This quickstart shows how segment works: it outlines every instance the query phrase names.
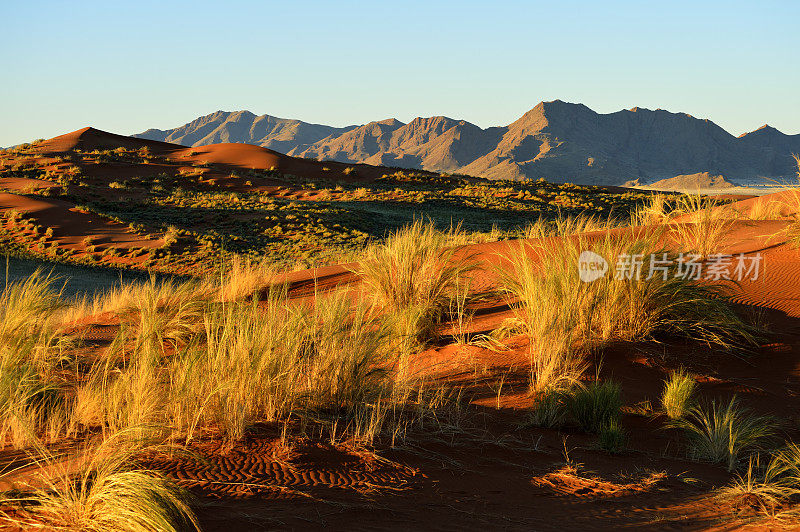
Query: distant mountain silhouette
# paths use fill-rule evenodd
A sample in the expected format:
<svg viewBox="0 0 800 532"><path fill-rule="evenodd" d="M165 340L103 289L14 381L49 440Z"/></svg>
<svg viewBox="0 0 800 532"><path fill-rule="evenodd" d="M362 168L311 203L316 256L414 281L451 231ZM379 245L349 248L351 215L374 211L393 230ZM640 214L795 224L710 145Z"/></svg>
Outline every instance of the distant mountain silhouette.
<svg viewBox="0 0 800 532"><path fill-rule="evenodd" d="M598 114L584 105L555 101L541 103L507 126L483 129L471 123L442 116L415 119L407 124L391 119L340 128L263 115L257 116L247 111L214 113L172 130L151 129L134 137L196 146L224 142L255 144L298 157L459 173L498 179L545 178L552 181L591 184L620 184L637 178L643 183L685 175L707 173L740 183L758 182L764 179L790 179L797 175L792 153L800 153L800 135L786 135L768 125L737 138L712 122L681 113L635 108L608 114Z"/></svg>

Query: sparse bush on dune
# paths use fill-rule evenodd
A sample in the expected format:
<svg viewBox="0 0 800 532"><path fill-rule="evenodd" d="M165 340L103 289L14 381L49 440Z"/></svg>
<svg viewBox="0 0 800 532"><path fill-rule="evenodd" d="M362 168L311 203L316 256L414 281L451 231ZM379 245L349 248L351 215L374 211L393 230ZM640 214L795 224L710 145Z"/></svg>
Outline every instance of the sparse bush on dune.
<svg viewBox="0 0 800 532"><path fill-rule="evenodd" d="M661 399L665 414L671 419L679 419L685 416L692 406L696 385L694 378L683 370L679 370L672 373L667 381L665 381Z"/></svg>
<svg viewBox="0 0 800 532"><path fill-rule="evenodd" d="M169 226L165 232L162 240L164 248L168 248L177 242L178 238L178 229L174 226Z"/></svg>
<svg viewBox="0 0 800 532"><path fill-rule="evenodd" d="M671 421L671 426L683 430L688 440L688 454L694 459L723 464L732 472L743 454L760 450L775 436L775 420L769 417L756 415L739 406L738 400L734 397L726 404L714 401L707 405L693 407L683 418Z"/></svg>
<svg viewBox="0 0 800 532"><path fill-rule="evenodd" d="M30 485L19 490L0 494L0 504L4 509L0 514L0 523L17 529L76 530L95 532L117 531L130 532L152 531L175 532L199 529L199 524L191 508L192 496L172 481L157 472L141 468L138 464L139 455L149 450L131 441L125 432L110 437L95 447L88 446L71 460L52 454L41 446L33 458L40 467L39 473Z"/></svg>
<svg viewBox="0 0 800 532"><path fill-rule="evenodd" d="M478 265L474 258L448 245L455 237L437 230L432 223L419 220L389 236L384 244L373 246L367 249L357 271L361 278L365 293L373 297L376 305L383 310L392 324L401 352L408 352L435 337L438 324L445 318L452 301L457 297L459 288L464 286L469 273L477 269Z"/></svg>

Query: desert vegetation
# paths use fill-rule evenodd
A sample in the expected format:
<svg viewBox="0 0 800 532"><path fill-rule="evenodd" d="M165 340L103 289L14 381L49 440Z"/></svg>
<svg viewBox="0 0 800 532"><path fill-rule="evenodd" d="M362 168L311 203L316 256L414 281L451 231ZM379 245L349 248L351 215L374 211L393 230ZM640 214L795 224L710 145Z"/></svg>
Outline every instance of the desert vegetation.
<svg viewBox="0 0 800 532"><path fill-rule="evenodd" d="M329 508L367 508L413 496L436 482L455 494L472 474L489 486L496 469L550 496L578 495L598 498L624 493L649 505L676 486L735 506L745 499L758 502L751 518L791 519L800 491L796 427L777 423L764 404L777 398L794 406L794 381L768 374L767 355L785 365L790 347L764 353L779 343L742 304L793 310L779 297L722 279L685 275L690 261L701 266L736 242L743 226L756 233L762 222L774 232L758 241L791 265L793 219L783 207L745 207L701 196L628 192L537 181L509 182L399 170L368 180L365 168L327 166L324 172L340 179L305 179L272 170L229 168L193 149L173 156L149 149L73 150L62 159L43 159L34 146L0 156L2 174L59 184L9 192L23 199L0 220L5 250L66 261L189 274L148 279L72 300L63 294L63 280L43 272L6 284L0 299L0 455L6 462L0 517L9 527L104 530L184 530L201 528L216 510L232 511L238 498L271 496L268 509L310 500ZM99 171L110 164L135 166L142 174L111 178ZM24 202L56 210L53 225ZM690 486L680 475L696 471L703 479ZM645 459L653 471L631 478ZM78 231L85 219L105 230ZM603 478L589 473L583 462L604 471Z"/></svg>

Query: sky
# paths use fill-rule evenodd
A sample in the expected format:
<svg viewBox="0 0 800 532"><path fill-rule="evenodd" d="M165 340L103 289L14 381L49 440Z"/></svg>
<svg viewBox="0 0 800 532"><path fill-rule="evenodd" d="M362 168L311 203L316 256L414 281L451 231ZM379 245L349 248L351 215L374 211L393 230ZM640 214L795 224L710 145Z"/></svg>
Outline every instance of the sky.
<svg viewBox="0 0 800 532"><path fill-rule="evenodd" d="M43 1L7 2L0 5L0 147L55 136L88 126L122 134L176 127L215 110L240 110L339 126L395 117L406 122L417 116L446 115L485 127L508 124L541 101L557 99L584 104L602 114L635 107L683 112L712 120L736 136L767 123L790 135L800 132L800 2L787 0L705 2L485 1L360 2L336 1L268 2Z"/></svg>

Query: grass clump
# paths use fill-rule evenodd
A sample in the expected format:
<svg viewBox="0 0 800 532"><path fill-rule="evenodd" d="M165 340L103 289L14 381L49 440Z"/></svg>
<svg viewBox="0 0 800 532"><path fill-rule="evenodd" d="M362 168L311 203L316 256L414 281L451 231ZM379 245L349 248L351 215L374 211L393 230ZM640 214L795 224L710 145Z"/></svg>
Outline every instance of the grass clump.
<svg viewBox="0 0 800 532"><path fill-rule="evenodd" d="M391 322L402 352L406 352L426 343L436 336L438 324L446 317L448 310L464 288L467 275L479 267L472 256L447 245L455 236L437 230L432 222L418 220L390 235L383 244L371 247L366 251L357 273L361 276L365 293L372 294L377 306L383 310ZM450 232L459 232L458 227Z"/></svg>
<svg viewBox="0 0 800 532"><path fill-rule="evenodd" d="M316 417L328 415L347 418L364 413L363 405L375 403L391 394L391 383L384 329L373 317L367 305L362 303L351 306L349 297L343 293L318 298L314 307L289 307L281 293L273 292L264 300L219 304L207 310L204 317L204 342L191 347L174 360L168 371L171 381L169 417L190 437L198 428L215 426L231 439L241 438L248 426L257 421L284 420L293 414Z"/></svg>
<svg viewBox="0 0 800 532"><path fill-rule="evenodd" d="M575 422L585 431L595 433L600 433L605 429L617 424L621 414L621 408L623 403L621 386L617 383L612 381L599 382L594 381L587 386L577 389L571 396L569 403L569 410Z"/></svg>
<svg viewBox="0 0 800 532"><path fill-rule="evenodd" d="M654 225L660 225L668 223L673 214L675 206L673 198L661 193L657 193L652 195L649 200L631 211L631 226Z"/></svg>
<svg viewBox="0 0 800 532"><path fill-rule="evenodd" d="M101 532L110 530L135 532L148 531L172 531L199 530L199 525L190 506L191 495L159 473L139 466L138 457L142 450L140 446L134 445L115 436L106 440L94 449L87 449L77 459L77 467L64 458L55 456L42 449L37 460L40 471L26 491L0 494L0 503L6 508L12 508L13 512L0 512L0 522L23 529L76 530Z"/></svg>
<svg viewBox="0 0 800 532"><path fill-rule="evenodd" d="M691 458L725 465L730 472L735 469L740 458L744 453L761 449L775 434L774 428L775 420L769 417L755 415L748 410L739 406L737 398L733 397L727 404L713 402L709 405L692 407L683 418L672 421L671 426L682 429L688 440L688 451Z"/></svg>
<svg viewBox="0 0 800 532"><path fill-rule="evenodd" d="M696 383L693 377L683 370L673 372L665 383L661 398L662 405L665 413L670 419L674 420L683 418L691 408L696 387Z"/></svg>
<svg viewBox="0 0 800 532"><path fill-rule="evenodd" d="M557 390L550 390L540 394L531 412L530 419L530 424L541 427L548 428L555 428L560 427L565 424L569 414L569 401L570 397L568 392Z"/></svg>
<svg viewBox="0 0 800 532"><path fill-rule="evenodd" d="M677 197L675 214L684 217L682 221L672 225L672 230L682 251L697 254L704 259L726 247L729 242L734 225L739 213L728 206L720 205L716 199L698 194L688 194Z"/></svg>
<svg viewBox="0 0 800 532"><path fill-rule="evenodd" d="M570 216L562 216L560 213L555 219L549 220L541 217L526 227L524 231L524 237L528 239L540 239L550 237L562 237L606 230L610 229L614 224L611 219L604 220L597 216L584 215Z"/></svg>
<svg viewBox="0 0 800 532"><path fill-rule="evenodd" d="M42 435L52 440L63 434L68 424L67 408L64 395L64 384L58 370L66 363L65 350L72 342L58 333L54 316L62 306L58 292L53 289L54 279L37 271L23 282L7 283L0 297L0 446L10 443L16 448L25 447Z"/></svg>
<svg viewBox="0 0 800 532"><path fill-rule="evenodd" d="M788 474L786 465L778 454L767 461L766 465L762 467L760 457L756 455L750 457L747 469L744 474L738 474L729 485L718 490L717 497L723 501L736 502L742 502L748 505L754 505L765 514L771 517L775 517L782 505L798 494L797 484Z"/></svg>
<svg viewBox="0 0 800 532"><path fill-rule="evenodd" d="M542 241L520 244L506 257L509 265L498 268L501 287L509 296L509 304L517 310L524 331L530 339L533 392L538 392L550 387L558 388L579 378L585 368L580 354L598 349L613 341L637 341L653 339L660 335L673 335L700 341L730 350L744 349L757 343L756 333L734 311L725 286L704 284L687 276L679 276L676 263L659 244L659 231L640 231L629 235L606 233L588 238L581 235L563 239L557 243ZM598 255L609 265L606 274L591 282L581 281L580 266L582 253L588 250ZM620 257L631 257L631 264L619 266ZM640 264L633 264L633 257L641 257Z"/></svg>
<svg viewBox="0 0 800 532"><path fill-rule="evenodd" d="M618 421L611 421L601 428L598 434L598 447L602 450L611 454L619 454L625 449L627 438L627 433L621 426Z"/></svg>

